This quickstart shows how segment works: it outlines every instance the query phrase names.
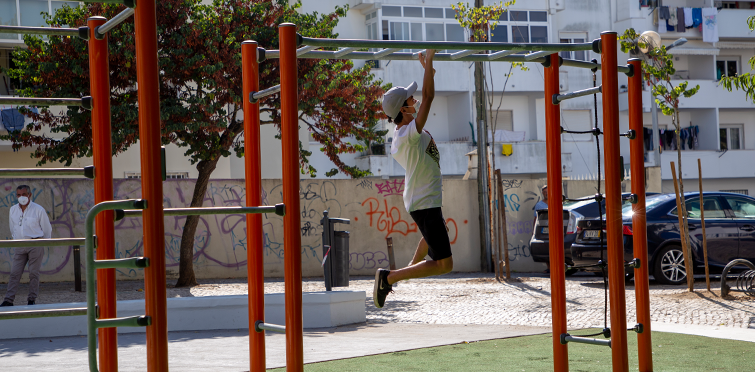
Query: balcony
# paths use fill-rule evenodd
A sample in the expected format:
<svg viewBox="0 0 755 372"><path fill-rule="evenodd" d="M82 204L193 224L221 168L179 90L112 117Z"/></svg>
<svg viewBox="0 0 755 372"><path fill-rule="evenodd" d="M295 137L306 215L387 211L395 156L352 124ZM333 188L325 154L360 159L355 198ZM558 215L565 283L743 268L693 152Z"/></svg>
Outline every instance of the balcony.
<svg viewBox="0 0 755 372"><path fill-rule="evenodd" d="M747 24L747 18L753 15L754 13L752 9L720 9L718 13L718 31L720 39L731 38L742 39L755 38L755 31L750 31Z"/></svg>
<svg viewBox="0 0 755 372"><path fill-rule="evenodd" d="M701 159L701 167L703 171L703 177L707 179L726 178L738 178L755 177L755 168L751 167L752 161L755 157L755 150L732 150L727 152L711 151L682 151L682 170L683 178L688 179L696 179L698 176L697 159ZM671 180L672 176L669 164L672 161L676 163L678 162L676 151L665 151L661 156L661 176L663 180Z"/></svg>
<svg viewBox="0 0 755 372"><path fill-rule="evenodd" d="M693 87L700 84L700 89L697 94L689 98L681 98L680 103L680 109L701 108L753 108L753 104L747 100L745 94L741 91L736 90L729 92L719 85L717 81L709 80L686 80L690 83L688 87ZM649 112L651 95L649 90L643 91L643 106ZM675 86L684 81L682 80L671 80Z"/></svg>

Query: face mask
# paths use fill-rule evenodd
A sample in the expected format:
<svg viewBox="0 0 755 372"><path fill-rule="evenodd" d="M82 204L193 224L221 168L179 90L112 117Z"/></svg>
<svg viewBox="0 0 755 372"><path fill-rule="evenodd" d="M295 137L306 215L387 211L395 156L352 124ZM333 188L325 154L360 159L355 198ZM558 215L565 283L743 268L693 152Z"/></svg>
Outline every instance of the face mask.
<svg viewBox="0 0 755 372"><path fill-rule="evenodd" d="M18 197L18 202L22 205L27 205L29 201L28 197L24 196L20 196L22 197Z"/></svg>
<svg viewBox="0 0 755 372"><path fill-rule="evenodd" d="M413 117L416 118L421 105L421 101L417 100L413 106L415 110L414 114L413 112Z"/></svg>

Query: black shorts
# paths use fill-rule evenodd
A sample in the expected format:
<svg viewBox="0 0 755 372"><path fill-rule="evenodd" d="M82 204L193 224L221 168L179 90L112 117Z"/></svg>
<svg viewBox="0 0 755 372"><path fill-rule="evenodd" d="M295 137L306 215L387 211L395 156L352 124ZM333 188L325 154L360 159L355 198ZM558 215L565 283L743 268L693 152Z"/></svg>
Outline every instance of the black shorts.
<svg viewBox="0 0 755 372"><path fill-rule="evenodd" d="M428 254L432 260L436 261L444 259L452 256L450 242L444 218L440 207L418 210L409 213L410 214L429 246Z"/></svg>

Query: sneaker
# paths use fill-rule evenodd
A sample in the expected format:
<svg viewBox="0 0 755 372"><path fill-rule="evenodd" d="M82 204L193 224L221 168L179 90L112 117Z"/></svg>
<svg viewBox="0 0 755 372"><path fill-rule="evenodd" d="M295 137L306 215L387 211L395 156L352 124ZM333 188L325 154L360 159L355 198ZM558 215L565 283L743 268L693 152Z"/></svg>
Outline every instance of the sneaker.
<svg viewBox="0 0 755 372"><path fill-rule="evenodd" d="M29 300L27 305L35 305L35 300Z"/></svg>
<svg viewBox="0 0 755 372"><path fill-rule="evenodd" d="M390 271L381 268L376 271L374 288L373 293L373 298L374 304L377 308L381 308L384 306L385 300L388 294L392 292L392 286L388 282L387 278Z"/></svg>
<svg viewBox="0 0 755 372"><path fill-rule="evenodd" d="M1 305L0 303L0 307L10 306L14 306L14 304L12 302L8 301L4 301Z"/></svg>

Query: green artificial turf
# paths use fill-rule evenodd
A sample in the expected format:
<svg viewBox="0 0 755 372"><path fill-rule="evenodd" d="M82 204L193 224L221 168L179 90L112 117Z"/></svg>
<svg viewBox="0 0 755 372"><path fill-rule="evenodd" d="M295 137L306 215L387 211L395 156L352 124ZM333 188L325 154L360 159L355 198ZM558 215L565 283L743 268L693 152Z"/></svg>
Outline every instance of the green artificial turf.
<svg viewBox="0 0 755 372"><path fill-rule="evenodd" d="M553 371L551 336L547 334L451 345L309 364L305 365L305 371L512 371ZM755 343L669 333L654 332L652 338L654 371L730 371L755 371ZM569 370L573 372L584 371L611 371L611 349L603 346L570 343L568 348L569 356ZM637 337L630 331L628 339L629 371L637 371ZM570 332L574 335L591 333L587 330ZM283 371L282 367L273 371Z"/></svg>

